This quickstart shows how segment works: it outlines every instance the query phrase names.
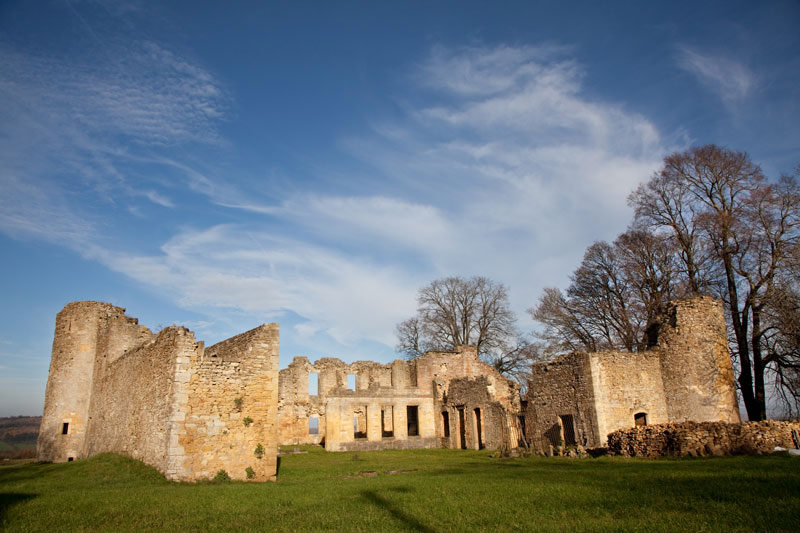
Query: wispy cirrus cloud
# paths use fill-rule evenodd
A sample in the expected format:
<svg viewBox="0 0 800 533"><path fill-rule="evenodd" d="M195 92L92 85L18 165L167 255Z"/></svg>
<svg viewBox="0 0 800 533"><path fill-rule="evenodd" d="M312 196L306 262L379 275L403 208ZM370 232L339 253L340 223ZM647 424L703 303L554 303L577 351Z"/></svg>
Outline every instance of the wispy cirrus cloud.
<svg viewBox="0 0 800 533"><path fill-rule="evenodd" d="M757 78L747 66L740 62L725 56L703 53L687 46L678 46L676 54L677 64L683 69L695 76L700 82L714 92L727 103L733 103L744 99L751 95L758 85Z"/></svg>
<svg viewBox="0 0 800 533"><path fill-rule="evenodd" d="M207 308L218 314L243 312L265 317L300 316L295 335L324 335L347 347L368 340L392 346L394 324L414 312L416 289L438 276L484 274L508 285L518 312L533 304L544 286L562 283L588 244L623 230L630 216L625 200L628 192L658 166L665 148L652 122L614 102L595 101L583 95L584 72L566 48L556 46L436 48L410 74L410 96L406 116L389 121L378 119L374 128L342 141L340 146L365 169L336 194L298 189L277 198L253 191L157 149L192 142L217 143L214 123L227 106L222 85L201 69L156 46L144 45L139 53L150 54L153 91L124 76L122 89L109 82L78 97L78 108L93 116L68 111L80 125L78 142L59 147L60 153L73 155L84 176L96 171L99 183L126 194L141 196L165 208L175 205L168 195L150 184L129 189L123 161L144 160L176 174L191 191L242 216L229 224L191 220L177 226L155 254L117 243L76 213L69 191L59 188L64 216L73 215L78 236L63 243L188 309ZM101 143L98 135L114 117L130 127L124 131L108 130L131 141L123 144ZM165 108L172 125L160 125L150 106ZM342 170L326 168L319 180L324 182ZM11 94L20 93L20 81L13 82ZM163 87L169 82L185 91Z"/></svg>

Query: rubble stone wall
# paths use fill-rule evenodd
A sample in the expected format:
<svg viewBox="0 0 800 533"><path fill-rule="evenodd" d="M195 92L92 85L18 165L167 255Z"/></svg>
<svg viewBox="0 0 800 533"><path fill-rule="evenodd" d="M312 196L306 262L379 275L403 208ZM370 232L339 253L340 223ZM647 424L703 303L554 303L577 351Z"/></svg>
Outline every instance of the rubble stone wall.
<svg viewBox="0 0 800 533"><path fill-rule="evenodd" d="M763 421L759 422L730 423L722 422L691 422L671 423L618 430L608 435L608 452L613 455L648 457L753 454L771 453L776 446L787 448L797 448L799 443L794 440L792 432L800 436L800 422Z"/></svg>
<svg viewBox="0 0 800 533"><path fill-rule="evenodd" d="M596 403L591 374L590 354L578 352L562 356L548 363L537 363L532 366L532 376L529 382L525 415L527 438L532 449L537 452L546 452L550 446L557 446L564 441L563 415L571 416L573 420L576 443L583 446L596 446L601 441L597 422Z"/></svg>
<svg viewBox="0 0 800 533"><path fill-rule="evenodd" d="M659 354L652 351L644 353L616 352L602 352L589 355L590 369L593 386L599 442L589 443L593 446L605 446L605 435L617 429L634 426L636 414L644 414L649 425L669 422L661 371L661 360Z"/></svg>
<svg viewBox="0 0 800 533"><path fill-rule="evenodd" d="M125 316L124 309L102 302L74 302L66 306L57 316L51 364L37 454L38 460L60 462L88 457L103 452L115 452L138 459L157 468L171 480L196 480L214 476L218 470L226 470L233 479L269 480L275 478L277 459L278 324L265 325L222 342L206 350L188 329L177 327L167 328L156 336L135 319Z"/></svg>
<svg viewBox="0 0 800 533"><path fill-rule="evenodd" d="M658 347L661 352L661 366L669 421L712 421L739 422L740 418L735 388L734 376L728 346L722 303L710 297L699 297L672 302L658 335Z"/></svg>
<svg viewBox="0 0 800 533"><path fill-rule="evenodd" d="M156 339L128 352L105 364L101 356L98 360L91 400L90 419L84 458L105 452L119 453L142 461L167 474L169 463L169 444L177 359L195 352L197 348L193 334L184 328L171 327L160 332Z"/></svg>
<svg viewBox="0 0 800 533"><path fill-rule="evenodd" d="M178 411L174 421L178 434L175 456L177 465L183 463L183 471L177 470L178 477L195 479L212 478L220 470L225 470L232 479L262 481L276 479L278 446L277 420L279 324L266 324L212 346L190 357L185 371L178 373L176 379L185 383L186 409ZM247 477L248 467L253 472L252 477Z"/></svg>

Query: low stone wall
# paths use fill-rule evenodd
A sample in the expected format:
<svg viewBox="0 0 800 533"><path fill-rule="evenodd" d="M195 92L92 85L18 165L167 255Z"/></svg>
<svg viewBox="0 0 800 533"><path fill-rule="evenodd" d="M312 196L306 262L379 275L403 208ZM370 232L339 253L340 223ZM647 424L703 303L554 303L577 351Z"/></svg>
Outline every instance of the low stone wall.
<svg viewBox="0 0 800 533"><path fill-rule="evenodd" d="M724 422L688 422L651 425L614 431L608 435L608 450L611 455L654 457L667 456L692 456L715 455L753 454L771 453L776 446L787 448L794 448L798 445L793 439L792 431L800 437L800 422L781 422L772 420L760 422L728 423Z"/></svg>

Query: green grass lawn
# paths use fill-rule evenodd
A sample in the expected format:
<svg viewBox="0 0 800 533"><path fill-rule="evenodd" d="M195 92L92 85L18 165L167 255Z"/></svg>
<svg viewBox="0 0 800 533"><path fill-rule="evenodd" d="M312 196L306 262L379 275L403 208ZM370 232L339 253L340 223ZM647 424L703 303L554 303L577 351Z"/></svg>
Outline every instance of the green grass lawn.
<svg viewBox="0 0 800 533"><path fill-rule="evenodd" d="M465 531L474 530L511 531L800 531L800 459L784 456L646 460L614 458L585 459L545 458L495 459L486 452L451 450L390 451L365 453L329 453L309 447L310 453L281 457L278 483L169 483L153 469L131 460L110 454L66 464L19 464L0 467L0 518L3 528L16 531L111 530L217 530ZM364 471L376 471L376 477L349 477ZM401 469L414 472L388 474Z"/></svg>

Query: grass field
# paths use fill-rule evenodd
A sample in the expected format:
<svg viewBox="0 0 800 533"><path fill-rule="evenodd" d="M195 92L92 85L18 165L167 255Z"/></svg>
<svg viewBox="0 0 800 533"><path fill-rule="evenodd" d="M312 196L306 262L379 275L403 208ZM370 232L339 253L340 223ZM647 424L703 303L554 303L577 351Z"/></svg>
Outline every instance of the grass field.
<svg viewBox="0 0 800 533"><path fill-rule="evenodd" d="M213 530L466 531L475 530L514 531L800 531L800 459L784 456L646 460L611 458L587 459L545 458L495 459L484 451L431 450L360 453L329 453L310 447L310 453L281 457L278 483L212 483L184 484L167 482L155 470L131 460L110 454L66 464L17 464L0 467L0 518L3 528L13 531L114 530ZM353 477L366 470L378 473Z"/></svg>

